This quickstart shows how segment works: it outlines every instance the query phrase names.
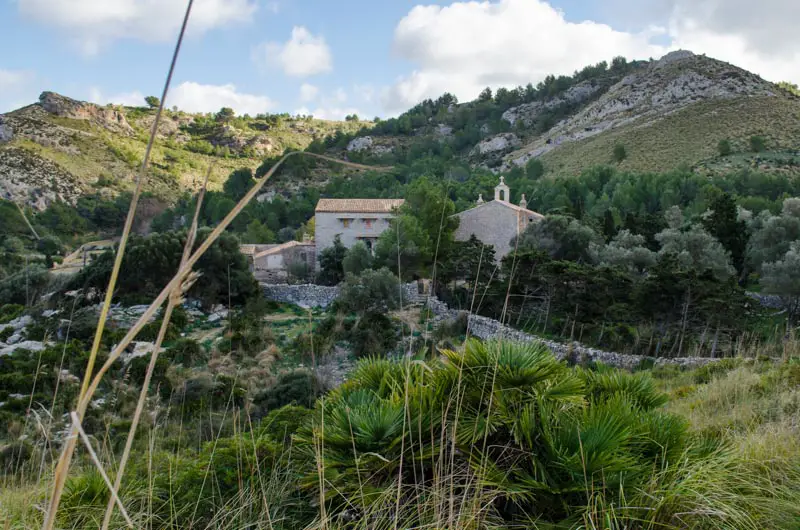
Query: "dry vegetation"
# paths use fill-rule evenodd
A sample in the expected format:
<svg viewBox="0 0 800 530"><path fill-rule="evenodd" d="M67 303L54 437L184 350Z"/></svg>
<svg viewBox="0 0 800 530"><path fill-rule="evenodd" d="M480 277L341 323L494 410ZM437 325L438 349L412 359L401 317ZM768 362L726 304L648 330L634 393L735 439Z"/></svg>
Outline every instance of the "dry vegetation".
<svg viewBox="0 0 800 530"><path fill-rule="evenodd" d="M574 174L591 167L611 163L614 145L624 145L628 157L619 165L622 170L641 172L654 172L683 165L690 168L702 161L717 158L717 147L720 140L730 139L735 152L747 152L749 138L754 135L763 135L770 151L795 150L800 149L800 108L795 100L773 97L752 97L694 103L691 107L666 116L652 125L637 128L635 121L628 126L608 131L595 137L568 144L542 156L545 166L555 173ZM793 172L800 172L800 165Z"/></svg>

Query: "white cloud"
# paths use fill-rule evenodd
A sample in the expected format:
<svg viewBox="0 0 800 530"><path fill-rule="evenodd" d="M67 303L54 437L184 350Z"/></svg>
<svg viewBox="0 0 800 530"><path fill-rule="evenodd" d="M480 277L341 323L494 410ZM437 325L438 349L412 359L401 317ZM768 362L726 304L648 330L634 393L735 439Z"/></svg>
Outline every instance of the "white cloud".
<svg viewBox="0 0 800 530"><path fill-rule="evenodd" d="M39 22L59 28L67 32L85 54L99 53L108 43L118 39L130 38L153 42L171 41L175 39L186 9L186 0L16 0L21 14ZM250 21L257 8L257 2L253 0L195 0L188 28L191 34L201 34L218 27Z"/></svg>
<svg viewBox="0 0 800 530"><path fill-rule="evenodd" d="M31 80L33 76L30 72L7 70L0 69L0 91L12 90L19 89Z"/></svg>
<svg viewBox="0 0 800 530"><path fill-rule="evenodd" d="M300 88L300 101L305 103L313 101L317 96L319 91L318 87L307 83L303 83Z"/></svg>
<svg viewBox="0 0 800 530"><path fill-rule="evenodd" d="M96 87L92 87L89 91L89 101L95 103L102 105L110 103L119 105L140 107L145 105L144 98L144 94L138 91L120 93L109 96L104 95L102 91Z"/></svg>
<svg viewBox="0 0 800 530"><path fill-rule="evenodd" d="M446 91L454 93L461 99L472 99L486 86L513 86L535 82L550 74L568 74L587 65L621 55L631 58L646 58L666 53L666 47L651 44L652 37L665 31L656 27L637 34L615 30L607 25L589 21L577 23L567 21L563 13L542 0L500 0L495 2L485 1L457 2L445 7L434 5L414 7L397 25L394 35L394 48L397 54L419 65L418 69L400 79L383 94L384 106L390 111L402 110L428 97L437 97Z"/></svg>
<svg viewBox="0 0 800 530"><path fill-rule="evenodd" d="M312 34L303 26L294 26L290 40L284 43L270 42L263 43L255 47L252 54L254 61L260 65L271 65L280 67L286 75L294 77L306 77L332 71L332 54L323 36L316 36Z"/></svg>
<svg viewBox="0 0 800 530"><path fill-rule="evenodd" d="M316 118L330 120L342 120L349 115L355 114L364 117L356 106L346 105L348 98L348 94L343 88L339 87L330 93L317 98L318 102L314 109L309 109L308 105L295 110L295 115L312 115Z"/></svg>
<svg viewBox="0 0 800 530"><path fill-rule="evenodd" d="M371 85L361 85L357 84L353 86L353 91L356 95L359 100L365 103L371 103L375 100L376 92L375 87Z"/></svg>
<svg viewBox="0 0 800 530"><path fill-rule="evenodd" d="M758 74L772 81L789 80L800 83L800 41L797 37L798 20L800 9L796 0L763 0L756 6L743 0L670 0L669 34L674 45L729 62Z"/></svg>
<svg viewBox="0 0 800 530"><path fill-rule="evenodd" d="M234 84L218 85L206 85L193 82L184 82L172 88L165 103L167 107L177 106L180 110L199 113L216 112L223 107L233 108L238 115L248 114L253 115L266 112L275 108L275 102L268 97L239 92ZM110 103L131 106L145 106L144 93L137 91L125 92L107 96L97 86L89 89L89 101L100 104Z"/></svg>
<svg viewBox="0 0 800 530"><path fill-rule="evenodd" d="M35 102L35 94L33 91L32 83L36 76L32 72L26 71L0 69L0 113L10 111Z"/></svg>
<svg viewBox="0 0 800 530"><path fill-rule="evenodd" d="M266 96L250 94L239 92L234 84L218 85L206 85L193 82L183 82L169 92L167 103L169 107L176 105L182 110L189 112L215 112L224 107L231 107L239 114L248 114L253 115L266 112L275 108L275 102Z"/></svg>
<svg viewBox="0 0 800 530"><path fill-rule="evenodd" d="M342 121L348 115L356 114L363 119L364 117L357 108L351 107L340 107L334 106L332 107L318 107L312 110L306 107L302 107L294 111L294 115L311 115L318 119Z"/></svg>
<svg viewBox="0 0 800 530"><path fill-rule="evenodd" d="M348 98L346 91L343 88L339 87L334 92L330 99L338 104L342 104L346 102Z"/></svg>

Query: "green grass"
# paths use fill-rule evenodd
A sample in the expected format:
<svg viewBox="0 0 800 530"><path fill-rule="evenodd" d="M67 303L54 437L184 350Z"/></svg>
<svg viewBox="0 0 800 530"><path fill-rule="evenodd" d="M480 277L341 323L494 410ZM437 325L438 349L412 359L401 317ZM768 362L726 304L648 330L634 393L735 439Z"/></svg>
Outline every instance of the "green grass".
<svg viewBox="0 0 800 530"><path fill-rule="evenodd" d="M21 148L56 164L86 187L96 184L101 177L107 182L113 180L115 191L128 190L133 187L135 176L145 152L149 129L141 120L146 116L152 117L153 111L141 108L119 108L126 115L134 132L133 137L115 133L89 121L46 115L47 122L67 130L67 146L74 153L21 138L14 139L8 146ZM234 153L228 157L211 156L195 153L171 140L158 139L152 152L150 170L144 189L166 200L174 200L182 190L194 190L198 188L210 164L214 164L209 187L218 191L232 171L242 167L256 168L262 163L262 157L240 157ZM266 131L255 130L247 126L253 119L240 118L235 122L244 127L236 133L248 138L263 135L269 137L275 147L271 155L281 154L285 148L304 149L316 137L322 138L341 130L347 133L356 131L369 122L337 122L313 119L309 120L284 119L279 126ZM180 112L176 116L185 121L191 119L192 115ZM172 119L172 113L168 112L164 119ZM15 118L25 120L24 113Z"/></svg>
<svg viewBox="0 0 800 530"><path fill-rule="evenodd" d="M450 368L434 360L399 364L381 360L364 361L347 385L327 396L325 416L294 407L272 413L260 422L248 417L248 408L223 398L221 407L182 419L179 404L160 410L158 420L143 426L122 496L137 526L158 528L393 529L397 528L679 530L684 528L739 530L796 529L800 520L800 359L786 362L738 360L696 370L661 368L631 376L614 371L589 372L553 365L538 353L521 356L507 349L497 358L474 352L459 371L460 354L449 354ZM37 528L52 462L34 449L23 476L0 475L0 529ZM687 421L686 447L676 453L665 446L651 468L639 469L629 460L622 491L615 488L614 474L586 474L592 466L614 466L631 457L626 452L602 457L596 451L607 437L619 437L634 452L650 446L649 438L619 429L642 414L658 423L647 426L664 441L682 436L681 419ZM59 528L96 528L108 496L86 459L80 459L71 473L59 520ZM116 394L118 411L110 407L101 421L92 418L94 444L109 468L120 443L129 395L122 386ZM415 415L446 396L451 384L459 399L449 405L462 408L458 425L437 426L437 415ZM567 458L571 436L560 423L568 417L582 418L582 460L565 460L551 469L553 459ZM531 455L551 474L524 483L528 461L509 451L518 444L536 444L542 451ZM544 429L565 451L561 456L543 451L552 441L525 438L527 429ZM569 488L550 489L551 481L573 467L582 470ZM434 426L430 452L418 445L417 421ZM540 519L527 519L506 504L510 495L521 508L542 512ZM464 437L475 438L476 462L464 461ZM232 377L253 384L261 381L233 367ZM533 400L542 409L514 408L517 400ZM623 394L643 409L617 408ZM387 441L410 429L406 447ZM319 477L324 477L326 508L319 507ZM491 406L493 431L478 420ZM491 473L490 461L509 472L504 479ZM522 421L535 410L556 417L538 416L531 425ZM556 524L546 521L563 511L574 514ZM458 433L459 453L450 454L451 435ZM302 427L310 413L315 419L314 429ZM547 503L553 495L566 501L565 505ZM504 422L518 426L519 431L505 431ZM170 377L187 377L185 370L177 370ZM480 452L487 439L495 449ZM405 406L413 413L403 422ZM123 527L118 516L111 528ZM406 469L398 483L397 469ZM337 504L342 495L351 503ZM592 398L572 399L585 393Z"/></svg>
<svg viewBox="0 0 800 530"><path fill-rule="evenodd" d="M666 171L682 165L691 167L702 161L718 159L717 145L721 139L730 139L735 153L748 150L749 138L754 135L765 136L769 151L800 149L800 104L793 100L774 97L752 97L696 103L687 108L664 117L650 125L642 127L634 123L576 142L567 143L541 157L548 172L559 174L578 174L581 170L597 165L610 163L615 145L624 145L628 156L619 166L622 170L646 172Z"/></svg>

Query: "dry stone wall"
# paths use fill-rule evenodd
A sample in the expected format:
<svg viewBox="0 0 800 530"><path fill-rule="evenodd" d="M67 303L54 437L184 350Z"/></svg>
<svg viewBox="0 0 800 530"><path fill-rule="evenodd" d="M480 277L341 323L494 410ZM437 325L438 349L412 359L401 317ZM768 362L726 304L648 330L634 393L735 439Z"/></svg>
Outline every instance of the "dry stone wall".
<svg viewBox="0 0 800 530"><path fill-rule="evenodd" d="M324 286L313 284L272 284L262 283L261 287L265 298L273 301L293 304L305 308L328 308L339 295L339 286ZM414 282L402 285L403 297L403 306L423 303L426 297L420 294L418 284Z"/></svg>
<svg viewBox="0 0 800 530"><path fill-rule="evenodd" d="M549 340L508 327L495 320L477 315L469 315L469 335L486 340L491 339L504 339L517 342L525 342L538 341L543 343L560 359L571 357L575 359L602 363L624 369L633 369L649 361L653 362L655 366L674 365L689 368L694 368L716 361L716 359L706 358L653 358L644 356L623 354L605 351L588 347L577 342L567 343L561 343Z"/></svg>
<svg viewBox="0 0 800 530"><path fill-rule="evenodd" d="M563 343L549 340L514 329L490 318L478 315L468 315L468 335L484 340L503 339L518 342L527 342L538 341L544 343L560 360L570 357L577 360L598 362L624 369L633 369L651 361L655 366L672 365L688 368L700 367L718 359L692 357L678 358L654 358L645 356L624 354L592 348L577 342ZM265 298L275 301L294 304L306 308L328 308L339 295L339 286L330 287L311 284L296 285L282 284L261 284ZM450 308L436 297L422 294L417 282L402 284L403 296L403 305L425 305L432 313L434 327L458 317L461 312Z"/></svg>

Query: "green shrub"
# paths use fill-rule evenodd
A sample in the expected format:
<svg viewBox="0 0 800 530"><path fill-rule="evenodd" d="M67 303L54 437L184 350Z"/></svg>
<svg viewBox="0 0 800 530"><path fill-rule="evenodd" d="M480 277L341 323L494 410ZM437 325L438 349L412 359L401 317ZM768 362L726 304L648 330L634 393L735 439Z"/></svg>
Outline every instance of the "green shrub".
<svg viewBox="0 0 800 530"><path fill-rule="evenodd" d="M186 367L190 367L207 358L206 354L202 346L195 340L188 338L181 338L174 342L164 354L171 359L173 363L180 364Z"/></svg>
<svg viewBox="0 0 800 530"><path fill-rule="evenodd" d="M385 355L394 349L398 341L398 329L392 319L381 313L369 313L360 317L343 337L351 343L353 354L359 357L370 355Z"/></svg>
<svg viewBox="0 0 800 530"><path fill-rule="evenodd" d="M255 407L254 417L259 418L264 416L270 411L289 405L304 407L308 408L312 407L317 397L322 391L316 377L309 370L299 369L293 371L282 373L275 385L261 392L254 397L253 403Z"/></svg>
<svg viewBox="0 0 800 530"><path fill-rule="evenodd" d="M193 139L185 144L185 148L190 151L193 152L206 155L210 155L214 152L214 148L208 141L200 139Z"/></svg>
<svg viewBox="0 0 800 530"><path fill-rule="evenodd" d="M490 490L494 501L486 515L500 517L507 527L524 526L524 521L567 527L584 516L597 497L611 505L619 505L623 495L649 483L653 471L683 456L690 442L685 420L658 410L667 400L646 373L627 374L601 366L595 371L568 368L541 345L470 341L463 352L442 350L446 362L421 363L373 358L361 361L347 382L325 399L323 432L321 409L315 414L313 426L301 428L296 443L309 444L312 427L325 447L323 467L337 471L326 477L331 483L330 509L334 512L354 503L368 510L381 504L384 495L402 482L410 496L420 484L420 477L433 477L438 472L437 455L447 453L446 459ZM317 479L312 473L304 483L313 490ZM400 460L404 461L402 478L398 478Z"/></svg>
<svg viewBox="0 0 800 530"><path fill-rule="evenodd" d="M24 310L24 306L19 304L5 304L0 307L0 324L4 324L9 322L21 316Z"/></svg>
<svg viewBox="0 0 800 530"><path fill-rule="evenodd" d="M172 387L166 373L171 363L169 359L160 354L156 361L153 373L151 377L150 384L151 389L157 388L161 397L165 399L169 398L172 392ZM145 376L150 362L151 355L146 355L132 359L128 368L128 373L130 380L140 386L143 385Z"/></svg>
<svg viewBox="0 0 800 530"><path fill-rule="evenodd" d="M627 154L625 146L620 144L616 144L613 149L613 161L617 163L621 163L627 158Z"/></svg>
<svg viewBox="0 0 800 530"><path fill-rule="evenodd" d="M725 358L715 362L711 362L695 370L693 379L696 384L707 384L717 377L725 374L741 365L741 363L738 359L730 358Z"/></svg>
<svg viewBox="0 0 800 530"><path fill-rule="evenodd" d="M214 378L207 374L202 374L185 381L181 388L176 388L172 396L172 400L175 406L181 410L184 417L194 417L212 410L227 407L228 405L242 407L246 396L246 390L239 381L232 377L225 375L220 375Z"/></svg>
<svg viewBox="0 0 800 530"><path fill-rule="evenodd" d="M727 139L721 139L718 144L718 151L721 157L727 156L732 153L732 149L731 142Z"/></svg>
<svg viewBox="0 0 800 530"><path fill-rule="evenodd" d="M17 441L0 448L0 470L9 475L13 475L24 465L28 463L34 453L34 448L29 441Z"/></svg>
<svg viewBox="0 0 800 530"><path fill-rule="evenodd" d="M766 150L766 142L765 138L761 136L755 135L750 138L750 147L752 151L758 153L762 152Z"/></svg>

